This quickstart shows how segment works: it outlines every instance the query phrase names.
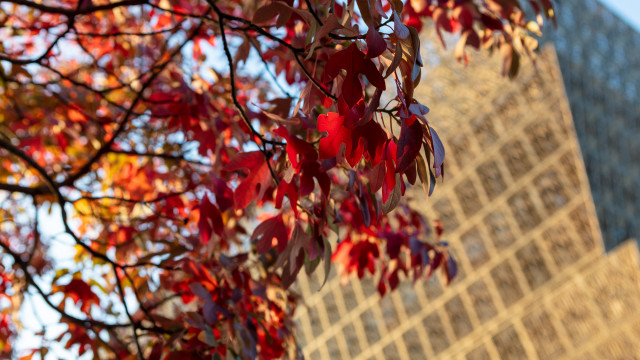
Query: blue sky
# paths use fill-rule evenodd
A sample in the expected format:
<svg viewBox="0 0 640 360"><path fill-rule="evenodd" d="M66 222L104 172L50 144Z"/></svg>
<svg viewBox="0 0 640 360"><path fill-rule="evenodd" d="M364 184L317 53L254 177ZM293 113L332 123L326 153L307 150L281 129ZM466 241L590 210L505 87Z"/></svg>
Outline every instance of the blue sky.
<svg viewBox="0 0 640 360"><path fill-rule="evenodd" d="M640 32L640 0L600 0L600 2L604 4L608 7L615 13L629 23L636 29Z"/></svg>

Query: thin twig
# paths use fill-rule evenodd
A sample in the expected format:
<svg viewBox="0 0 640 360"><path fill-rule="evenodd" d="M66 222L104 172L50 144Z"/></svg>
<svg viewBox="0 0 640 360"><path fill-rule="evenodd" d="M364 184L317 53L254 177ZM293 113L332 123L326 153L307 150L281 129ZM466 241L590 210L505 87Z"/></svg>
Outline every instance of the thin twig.
<svg viewBox="0 0 640 360"><path fill-rule="evenodd" d="M233 59L228 44L224 26L224 15L212 0L207 0L219 17L219 24L221 35L223 42L223 46L229 67L231 91L232 100L241 117L251 131L254 136L259 138L262 142L263 147L259 149L263 154L272 176L277 185L279 182L273 169L270 162L271 153L266 150L266 143L275 143L272 141L267 141L258 131L254 129L249 119L237 98L237 90L235 82L235 69Z"/></svg>
<svg viewBox="0 0 640 360"><path fill-rule="evenodd" d="M118 273L118 270L116 266L112 266L113 271L116 281L117 286L118 288L121 301L124 307L125 312L130 321L139 358L142 360L144 360L142 349L140 344L138 334L137 335L138 324L133 318L129 310L125 297L124 289ZM127 271L123 269L122 272Z"/></svg>

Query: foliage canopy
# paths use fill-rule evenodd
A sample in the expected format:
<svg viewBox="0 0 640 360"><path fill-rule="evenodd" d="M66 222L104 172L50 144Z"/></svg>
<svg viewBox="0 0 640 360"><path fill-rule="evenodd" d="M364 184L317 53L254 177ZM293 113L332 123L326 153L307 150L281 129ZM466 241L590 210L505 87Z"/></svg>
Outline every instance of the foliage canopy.
<svg viewBox="0 0 640 360"><path fill-rule="evenodd" d="M419 279L441 269L448 280L455 276L455 263L439 240L440 226L432 236L422 216L398 203L409 185L421 182L428 197L444 173L445 150L427 115L429 109L412 96L421 79L420 30L428 20L441 38L444 32L459 34L454 56L465 62L467 48L496 49L504 59L504 73L516 74L520 56L532 56L543 16L554 16L548 0L528 1L538 21L526 21L518 0L452 1L408 0L306 1L161 0L4 0L0 1L0 209L1 215L0 348L8 356L21 325L18 314L26 296L36 297L59 316L66 329L52 339L49 332L40 332L43 342L24 357L46 354L49 342L61 342L79 355L88 354L96 358L165 359L226 357L273 358L298 356L291 325L297 297L289 288L301 270L328 273L332 261L340 264L344 274L378 274L380 294L397 287L400 275ZM57 261L54 249L60 237L72 243L74 266ZM64 234L51 234L41 219L48 209L63 224Z"/></svg>

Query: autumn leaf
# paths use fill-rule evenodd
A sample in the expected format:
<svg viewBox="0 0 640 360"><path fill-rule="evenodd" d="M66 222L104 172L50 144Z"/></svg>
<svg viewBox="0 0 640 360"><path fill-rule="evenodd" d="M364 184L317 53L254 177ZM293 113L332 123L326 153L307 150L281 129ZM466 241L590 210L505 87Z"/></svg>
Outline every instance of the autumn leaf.
<svg viewBox="0 0 640 360"><path fill-rule="evenodd" d="M226 182L222 178L216 177L213 181L212 190L215 196L217 206L219 207L219 210L223 212L230 208L234 207L234 200L233 191L228 187Z"/></svg>
<svg viewBox="0 0 640 360"><path fill-rule="evenodd" d="M198 224L201 240L203 244L207 244L209 242L212 231L221 236L223 232L223 224L221 215L219 209L215 205L211 203L207 195L205 195L201 202L199 209L200 211L200 218Z"/></svg>
<svg viewBox="0 0 640 360"><path fill-rule="evenodd" d="M387 214L397 207L400 201L401 197L401 192L402 180L399 174L393 175L387 175L388 179L394 177L393 182L390 181L385 183L386 193L384 197L382 209L383 213ZM391 188L391 183L394 183L392 190L387 189Z"/></svg>
<svg viewBox="0 0 640 360"><path fill-rule="evenodd" d="M354 166L361 160L363 155L366 154L369 160L375 165L381 161L384 150L384 145L387 138L380 125L374 122L369 122L365 124L351 128L344 125L345 117L331 112L327 114L321 114L318 118L318 130L322 132L326 132L327 136L321 139L319 145L319 151L320 159L324 159L336 157L343 144L345 149L345 156L350 165Z"/></svg>
<svg viewBox="0 0 640 360"><path fill-rule="evenodd" d="M287 245L288 239L288 233L281 214L264 221L256 227L251 238L251 242L256 242L257 250L259 254L264 254L272 248L273 239L277 239L277 246L278 252L284 251Z"/></svg>
<svg viewBox="0 0 640 360"><path fill-rule="evenodd" d="M437 133L433 128L429 126L429 131L431 135L434 158L434 162L433 167L435 171L435 177L438 178L442 174L443 170L443 166L445 159L445 151L444 146Z"/></svg>
<svg viewBox="0 0 640 360"><path fill-rule="evenodd" d="M315 148L309 143L296 137L290 135L286 128L280 127L273 132L284 138L287 142L286 150L289 160L296 172L300 172L301 167L303 162L315 162L318 158L318 154Z"/></svg>
<svg viewBox="0 0 640 360"><path fill-rule="evenodd" d="M394 32L399 39L405 39L409 37L410 36L410 32L407 26L403 24L398 15L394 10Z"/></svg>
<svg viewBox="0 0 640 360"><path fill-rule="evenodd" d="M363 88L358 76L361 74L367 77L370 83L379 89L385 90L386 86L383 78L373 62L364 55L353 42L347 49L338 52L331 57L327 63L325 69L325 74L332 79L336 77L342 68L347 72L342 87L342 95L349 107L353 107L359 100L363 98Z"/></svg>
<svg viewBox="0 0 640 360"><path fill-rule="evenodd" d="M73 122L86 123L88 120L86 116L76 109L69 109L67 114L69 118L69 120Z"/></svg>
<svg viewBox="0 0 640 360"><path fill-rule="evenodd" d="M396 172L403 173L406 171L410 164L412 164L420 152L422 143L423 133L422 126L415 116L410 117L402 120L401 131L397 146L398 147L396 161L397 165Z"/></svg>
<svg viewBox="0 0 640 360"><path fill-rule="evenodd" d="M367 50L367 58L374 58L381 55L387 48L387 44L383 38L372 23L369 25L369 29L366 36Z"/></svg>
<svg viewBox="0 0 640 360"><path fill-rule="evenodd" d="M282 202L285 195L289 198L290 205L293 212L296 218L298 217L298 202L299 192L293 178L292 181L288 182L284 180L280 182L279 187L278 185L277 193L274 205L277 209L282 209Z"/></svg>
<svg viewBox="0 0 640 360"><path fill-rule="evenodd" d="M60 287L60 291L61 291L76 304L81 303L81 308L80 308L82 312L88 313L92 304L99 304L100 300L97 295L93 292L88 284L81 279L77 278L73 278L69 283L65 285Z"/></svg>
<svg viewBox="0 0 640 360"><path fill-rule="evenodd" d="M554 18L550 0L529 1L532 18L524 15L518 0L492 1L357 0L353 1L164 1L141 7L139 1L80 1L75 7L64 2L16 1L3 9L2 23L7 29L0 76L0 190L3 194L0 241L5 262L0 265L0 296L5 300L0 325L0 358L12 358L26 304L42 303L60 313L63 324L59 336L49 339L43 331L34 335L46 346L57 342L81 357L168 360L211 358L296 358L297 347L293 319L300 299L291 288L303 267L309 275L324 267L325 282L330 281L331 259L341 264L342 274L376 274L381 295L397 288L403 278L419 279L439 270L448 282L456 275L455 263L441 240L442 225L430 232L421 213L401 203L408 186L420 179L428 196L444 172L445 151L441 140L426 116L429 109L414 98L421 78L421 30L423 22L432 21L439 37L445 31L460 39L453 54L465 60L468 47L501 52L506 75L514 76L538 44L543 16ZM70 239L57 245L76 260L72 271L57 259L49 242L51 217ZM49 283L51 291L21 291ZM49 211L46 223L38 215ZM386 92L387 80L395 89ZM25 359L39 351L25 352Z"/></svg>
<svg viewBox="0 0 640 360"><path fill-rule="evenodd" d="M284 26L289 20L292 14L293 10L288 6L284 3L279 1L275 1L265 6L259 7L253 17L253 21L258 24L267 23L275 17L279 15L276 25L279 27Z"/></svg>
<svg viewBox="0 0 640 360"><path fill-rule="evenodd" d="M374 260L380 256L379 246L367 240L359 241L354 243L350 239L346 239L339 243L337 248L332 256L332 262L338 263L342 265L347 273L357 272L359 278L363 278L366 269L372 274L375 272L375 265Z"/></svg>
<svg viewBox="0 0 640 360"><path fill-rule="evenodd" d="M249 173L236 189L234 193L234 201L236 209L244 209L254 200L258 202L262 199L267 189L271 184L272 179L268 163L261 151L254 151L252 152L245 152L239 154L224 167L225 171L236 171L242 169L248 169Z"/></svg>
<svg viewBox="0 0 640 360"><path fill-rule="evenodd" d="M342 144L345 145L347 153L351 153L352 143L351 130L344 126L344 117L337 113L330 112L327 114L321 114L318 118L318 131L327 133L327 136L321 139L319 143L319 153L320 159L326 159L336 157Z"/></svg>

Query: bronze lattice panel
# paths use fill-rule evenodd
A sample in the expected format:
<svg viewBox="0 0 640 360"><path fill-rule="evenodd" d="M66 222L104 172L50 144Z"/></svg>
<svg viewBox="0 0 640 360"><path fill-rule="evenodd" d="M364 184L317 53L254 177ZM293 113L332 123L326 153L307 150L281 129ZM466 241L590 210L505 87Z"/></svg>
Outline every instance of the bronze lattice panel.
<svg viewBox="0 0 640 360"><path fill-rule="evenodd" d="M555 46L544 46L535 68L526 63L515 82L499 77L500 58L471 53L469 69L455 62L434 43L425 42L425 65L422 92L415 95L432 108L430 119L445 142L447 158L445 179L424 209L426 216L443 220L445 236L460 267L460 276L447 288L436 277L424 282L402 284L399 289L381 299L371 278L342 285L335 273L322 290L316 275L297 284L306 302L297 314L299 338L308 359L471 359L640 358L640 264L636 242L621 242L639 234L640 144L637 140L639 126L640 56L626 56L619 48L640 49L640 37L594 1L565 0L559 6L559 30L547 29ZM421 189L412 189L413 206L425 203Z"/></svg>

